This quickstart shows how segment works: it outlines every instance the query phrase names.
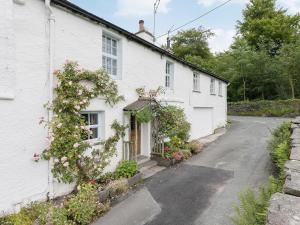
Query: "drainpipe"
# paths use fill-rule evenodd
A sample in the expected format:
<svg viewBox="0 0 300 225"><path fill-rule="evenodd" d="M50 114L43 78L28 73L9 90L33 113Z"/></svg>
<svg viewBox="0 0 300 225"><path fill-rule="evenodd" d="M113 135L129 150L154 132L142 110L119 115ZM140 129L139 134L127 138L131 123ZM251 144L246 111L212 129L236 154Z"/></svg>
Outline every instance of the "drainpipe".
<svg viewBox="0 0 300 225"><path fill-rule="evenodd" d="M48 69L49 89L49 104L52 104L53 98L53 70L54 50L54 32L55 18L50 4L52 0L45 0L45 4L47 16L48 34ZM52 165L53 165L53 161L51 158L48 162L48 189L47 197L51 199L54 197L54 192L53 181L54 183L53 175L51 171ZM51 120L53 116L53 111L50 109L48 109L48 121L52 121Z"/></svg>

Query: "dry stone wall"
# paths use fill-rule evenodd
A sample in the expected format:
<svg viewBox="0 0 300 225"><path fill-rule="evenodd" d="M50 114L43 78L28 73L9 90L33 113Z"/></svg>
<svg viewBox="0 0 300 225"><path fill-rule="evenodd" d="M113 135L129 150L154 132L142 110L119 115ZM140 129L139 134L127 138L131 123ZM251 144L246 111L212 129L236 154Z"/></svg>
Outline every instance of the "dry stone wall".
<svg viewBox="0 0 300 225"><path fill-rule="evenodd" d="M300 225L300 117L293 120L291 126L292 130L291 143L291 149L290 160L285 163L285 167L286 179L283 189L283 193L277 193L272 196L268 210L267 225Z"/></svg>

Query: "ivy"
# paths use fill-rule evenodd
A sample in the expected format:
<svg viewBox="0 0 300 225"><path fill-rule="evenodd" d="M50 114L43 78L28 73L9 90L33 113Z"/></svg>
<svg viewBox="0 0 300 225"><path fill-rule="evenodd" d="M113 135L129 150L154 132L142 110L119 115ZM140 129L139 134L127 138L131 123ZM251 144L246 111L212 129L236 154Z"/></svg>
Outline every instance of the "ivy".
<svg viewBox="0 0 300 225"><path fill-rule="evenodd" d="M109 164L110 158L116 153L116 144L124 134L126 127L122 126L115 120L111 127L115 130L115 135L109 138L105 141L99 142L100 146L92 147L90 143L84 139L90 134L90 130L86 127L85 122L80 113L83 110L90 104L90 101L98 96L103 96L106 102L112 106L121 101L123 97L119 96L117 84L102 70L91 71L78 68L78 64L74 62L67 62L62 71L55 71L54 75L58 78L58 83L55 89L56 97L49 109L53 110L54 115L51 121L46 122L49 132L49 136L47 137L48 145L41 155L41 159L48 160L53 159L53 165L52 172L55 178L60 182L69 183L75 181L79 182L94 179L100 176L105 166ZM92 149L90 153L86 154L88 149Z"/></svg>
<svg viewBox="0 0 300 225"><path fill-rule="evenodd" d="M149 105L149 107L145 107L145 108L139 111L135 114L137 121L141 123L146 123L150 122L153 118L153 116L154 116L152 111L150 107Z"/></svg>

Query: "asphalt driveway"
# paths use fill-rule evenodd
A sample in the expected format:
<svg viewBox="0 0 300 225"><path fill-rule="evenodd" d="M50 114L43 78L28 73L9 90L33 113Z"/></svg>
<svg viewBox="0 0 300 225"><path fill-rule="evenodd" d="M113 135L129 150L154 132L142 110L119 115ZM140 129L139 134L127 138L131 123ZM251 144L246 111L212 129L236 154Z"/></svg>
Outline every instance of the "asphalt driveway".
<svg viewBox="0 0 300 225"><path fill-rule="evenodd" d="M149 225L227 225L231 224L229 218L233 211L231 205L237 201L237 194L241 191L248 185L257 188L268 180L272 166L266 148L267 142L271 136L271 131L285 120L280 118L236 117L231 117L232 123L226 134L222 136L216 141L208 145L203 152L197 155L185 162L169 169L162 171L150 178L137 190L133 193L124 201L117 205L106 215L94 225L140 225L144 224Z"/></svg>

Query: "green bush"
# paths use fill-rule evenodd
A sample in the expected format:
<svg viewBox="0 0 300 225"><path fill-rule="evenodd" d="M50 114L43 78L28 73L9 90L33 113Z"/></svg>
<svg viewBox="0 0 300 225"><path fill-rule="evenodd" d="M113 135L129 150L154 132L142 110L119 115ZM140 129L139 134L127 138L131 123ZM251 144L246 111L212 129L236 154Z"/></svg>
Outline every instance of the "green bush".
<svg viewBox="0 0 300 225"><path fill-rule="evenodd" d="M291 124L289 122L285 122L280 126L273 132L273 136L271 140L268 144L268 150L270 151L270 155L273 162L276 167L277 171L279 175L279 179L283 180L284 178L284 166L285 162L289 159L290 151L290 145L291 127L290 129Z"/></svg>
<svg viewBox="0 0 300 225"><path fill-rule="evenodd" d="M250 101L232 102L228 103L228 113L229 115L252 116L262 116L289 117L296 116L300 114L300 99L296 99L292 100L277 100L271 101L267 100L255 101Z"/></svg>
<svg viewBox="0 0 300 225"><path fill-rule="evenodd" d="M135 175L138 171L138 166L136 162L134 161L128 160L124 160L120 162L116 169L115 173L115 177L118 178L129 178Z"/></svg>
<svg viewBox="0 0 300 225"><path fill-rule="evenodd" d="M232 222L236 225L266 225L267 209L269 204L269 200L271 197L271 195L277 192L280 192L282 188L282 183L272 177L270 177L268 184L264 187L260 187L258 197L255 193L251 188L247 188L243 193L242 191L239 195L240 205L234 205L235 215L231 218Z"/></svg>
<svg viewBox="0 0 300 225"><path fill-rule="evenodd" d="M84 184L78 187L80 187L80 188L77 194L72 196L68 201L67 203L67 207L69 215L76 223L84 225L90 223L97 214L98 202L96 187L94 185L88 184Z"/></svg>

